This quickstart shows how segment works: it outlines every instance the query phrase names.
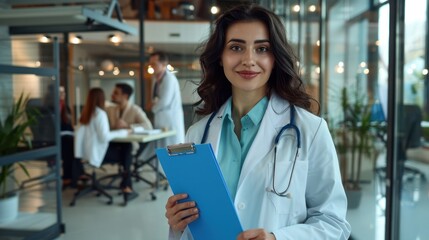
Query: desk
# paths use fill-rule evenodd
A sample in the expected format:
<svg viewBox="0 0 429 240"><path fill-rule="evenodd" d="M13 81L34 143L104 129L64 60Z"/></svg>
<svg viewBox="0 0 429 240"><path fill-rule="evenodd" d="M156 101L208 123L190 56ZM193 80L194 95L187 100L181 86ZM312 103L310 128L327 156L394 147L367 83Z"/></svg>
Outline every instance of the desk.
<svg viewBox="0 0 429 240"><path fill-rule="evenodd" d="M134 168L132 172L132 176L147 183L153 187L156 191L159 186L160 176L166 179L159 171L159 162L157 161L155 151L152 156L148 159L141 162L142 163L137 163L137 160L134 161ZM156 149L158 142L156 141L172 136L176 134L176 130L166 130L168 131L163 131L159 133L149 134L131 134L125 137L121 137L113 139L112 142L132 142L145 143L154 142L155 144L154 149ZM144 165L148 165L155 171L156 175L156 179L154 183L140 176L137 169ZM153 201L157 198L152 191L151 196ZM152 160L156 160L154 165L150 164Z"/></svg>
<svg viewBox="0 0 429 240"><path fill-rule="evenodd" d="M121 137L113 139L112 141L115 142L135 142L146 143L159 140L162 139L172 136L173 136L177 133L176 132L175 130L168 130L160 133L150 134L131 134L125 137Z"/></svg>

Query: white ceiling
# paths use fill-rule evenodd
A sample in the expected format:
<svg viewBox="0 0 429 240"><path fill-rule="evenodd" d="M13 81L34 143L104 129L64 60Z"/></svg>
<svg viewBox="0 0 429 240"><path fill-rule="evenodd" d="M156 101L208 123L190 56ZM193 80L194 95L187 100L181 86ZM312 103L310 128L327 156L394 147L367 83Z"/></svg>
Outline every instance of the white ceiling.
<svg viewBox="0 0 429 240"><path fill-rule="evenodd" d="M172 22L146 21L144 25L144 44L145 52L149 53L155 50L161 50L173 56L185 56L194 57L198 55L196 50L199 45L205 38L208 34L209 30L209 22ZM98 59L107 58L115 58L122 61L132 61L139 58L139 51L140 47L138 35L131 35L116 31L110 31L106 32L83 32L69 33L69 42L72 37L79 36L82 38L82 43L74 47L84 50L90 56ZM14 39L24 39L30 41L37 41L44 34L30 34L26 35L15 35L11 37ZM121 44L115 45L109 41L108 37L113 34L118 35L121 39ZM65 34L50 34L49 37L57 37L61 43ZM137 20L126 23L139 29Z"/></svg>

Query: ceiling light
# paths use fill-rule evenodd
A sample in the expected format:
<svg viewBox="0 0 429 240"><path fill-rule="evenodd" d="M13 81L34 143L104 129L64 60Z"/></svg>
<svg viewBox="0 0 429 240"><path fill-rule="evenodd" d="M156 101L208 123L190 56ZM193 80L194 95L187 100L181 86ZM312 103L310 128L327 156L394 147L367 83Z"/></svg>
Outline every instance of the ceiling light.
<svg viewBox="0 0 429 240"><path fill-rule="evenodd" d="M80 44L82 41L82 36L78 35L74 36L70 41L70 43L75 44Z"/></svg>
<svg viewBox="0 0 429 240"><path fill-rule="evenodd" d="M115 44L119 44L121 41L121 39L118 35L112 34L108 36L109 41Z"/></svg>
<svg viewBox="0 0 429 240"><path fill-rule="evenodd" d="M154 74L154 68L150 65L149 64L147 71L149 74Z"/></svg>
<svg viewBox="0 0 429 240"><path fill-rule="evenodd" d="M293 8L294 13L295 12L299 12L300 10L300 6L298 5L294 5Z"/></svg>
<svg viewBox="0 0 429 240"><path fill-rule="evenodd" d="M210 12L214 15L218 13L219 13L219 8L216 6L212 6L210 11L212 11Z"/></svg>
<svg viewBox="0 0 429 240"><path fill-rule="evenodd" d="M316 73L319 74L320 74L320 67L316 67L315 70Z"/></svg>
<svg viewBox="0 0 429 240"><path fill-rule="evenodd" d="M114 69L112 73L115 75L119 75L120 71L118 67L114 67Z"/></svg>
<svg viewBox="0 0 429 240"><path fill-rule="evenodd" d="M39 42L43 43L47 43L51 42L51 37L48 35L44 35L39 38Z"/></svg>

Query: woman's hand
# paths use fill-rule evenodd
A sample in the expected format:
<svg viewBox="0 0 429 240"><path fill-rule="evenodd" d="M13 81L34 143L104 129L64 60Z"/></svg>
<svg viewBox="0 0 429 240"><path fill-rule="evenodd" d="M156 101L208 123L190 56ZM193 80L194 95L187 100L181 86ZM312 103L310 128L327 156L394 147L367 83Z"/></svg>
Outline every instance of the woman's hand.
<svg viewBox="0 0 429 240"><path fill-rule="evenodd" d="M244 231L242 233L241 232L237 238L237 240L276 240L275 236L271 233L268 232L263 229L252 229Z"/></svg>
<svg viewBox="0 0 429 240"><path fill-rule="evenodd" d="M177 201L185 199L188 197L187 194L179 194L170 196L166 204L166 213L165 215L168 220L168 223L173 230L178 231L184 231L188 224L195 220L199 217L198 210L195 206L195 202L191 201L178 203L180 202Z"/></svg>

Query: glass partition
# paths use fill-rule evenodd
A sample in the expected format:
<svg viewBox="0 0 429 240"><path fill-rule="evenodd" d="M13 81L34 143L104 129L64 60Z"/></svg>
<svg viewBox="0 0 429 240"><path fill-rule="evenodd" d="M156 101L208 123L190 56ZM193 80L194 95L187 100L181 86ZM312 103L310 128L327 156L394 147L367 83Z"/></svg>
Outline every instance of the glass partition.
<svg viewBox="0 0 429 240"><path fill-rule="evenodd" d="M423 239L429 236L429 230L427 227L426 220L429 215L429 185L427 179L429 176L429 131L428 91L429 87L428 82L428 38L427 34L428 4L427 0L417 0L415 1L404 1L405 5L403 27L403 42L398 42L399 50L397 57L397 66L402 66L402 71L397 71L398 76L401 80L402 84L396 95L398 110L397 121L399 125L395 132L396 137L400 140L400 145L398 153L399 177L402 181L398 184L400 201L399 222L399 239Z"/></svg>
<svg viewBox="0 0 429 240"><path fill-rule="evenodd" d="M326 68L320 70L326 78L327 98L322 100L327 106L327 117L337 149L343 182L348 200L347 218L352 228L352 239L377 239L377 232L384 232L383 221L379 222L378 203L378 197L375 191L378 187L376 171L376 164L378 160L385 161L381 154L386 151L383 139L376 137L384 135L380 123L371 121L371 111L376 101L374 93L377 80L377 56L378 52L377 43L378 10L369 8L369 1L351 1L343 0L327 6L327 19L326 26L327 30L326 41L322 47L326 48L325 64Z"/></svg>

